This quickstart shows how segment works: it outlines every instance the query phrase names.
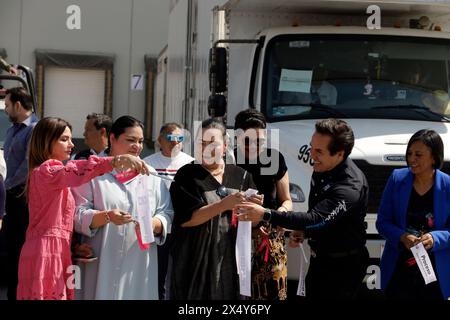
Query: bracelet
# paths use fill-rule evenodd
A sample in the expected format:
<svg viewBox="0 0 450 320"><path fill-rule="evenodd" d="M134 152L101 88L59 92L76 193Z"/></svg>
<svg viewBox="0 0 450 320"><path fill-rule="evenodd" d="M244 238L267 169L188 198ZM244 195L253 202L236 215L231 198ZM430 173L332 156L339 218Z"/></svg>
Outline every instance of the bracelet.
<svg viewBox="0 0 450 320"><path fill-rule="evenodd" d="M120 160L120 156L114 156L112 161L111 163L113 167L116 167L118 163Z"/></svg>
<svg viewBox="0 0 450 320"><path fill-rule="evenodd" d="M121 155L119 155L114 157L111 163L112 166L117 169L118 168L118 164L122 161L121 159ZM124 168L123 164L119 167L122 169Z"/></svg>

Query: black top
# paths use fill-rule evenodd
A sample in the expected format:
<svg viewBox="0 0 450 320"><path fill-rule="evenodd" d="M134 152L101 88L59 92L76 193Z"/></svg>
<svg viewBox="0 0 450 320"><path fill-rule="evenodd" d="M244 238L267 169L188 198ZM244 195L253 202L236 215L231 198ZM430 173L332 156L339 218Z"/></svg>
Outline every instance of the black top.
<svg viewBox="0 0 450 320"><path fill-rule="evenodd" d="M309 243L311 247L318 255L330 253L347 252L363 248L365 244L366 234L364 218L367 210L369 187L364 175L351 159L347 159L330 171L322 173L314 172L311 179L311 185L308 202L309 208L308 212L296 212L289 214L273 211L271 220L272 224L291 229L305 229L307 237L310 237Z"/></svg>
<svg viewBox="0 0 450 320"><path fill-rule="evenodd" d="M245 158L243 154L239 152L236 148L234 152L236 160L236 164L240 167L251 173L254 182L259 193L264 195L264 207L272 209L278 209L279 205L278 205L276 189L276 183L281 180L287 171L286 163L283 155L275 149L266 149L268 152L263 152L262 159L259 157L253 162Z"/></svg>
<svg viewBox="0 0 450 320"><path fill-rule="evenodd" d="M419 237L426 233L431 232L434 228L434 186L421 196L416 192L415 188L412 188L409 201L406 220L406 232ZM406 262L405 266L413 267L418 270L411 258L413 258L412 252L408 250L401 243L400 261ZM429 252L430 260L434 266L434 256L432 252Z"/></svg>
<svg viewBox="0 0 450 320"><path fill-rule="evenodd" d="M74 160L83 160L87 159L92 155L93 155L92 151L90 149L86 149L79 152L75 155Z"/></svg>
<svg viewBox="0 0 450 320"><path fill-rule="evenodd" d="M173 243L171 248L172 262L172 268L170 294L171 299L180 300L200 300L237 299L239 295L239 288L235 257L236 230L232 225L232 212L228 211L221 213L203 224L193 227L181 227L181 224L190 220L193 212L203 206L219 201L220 198L216 191L221 185L210 173L199 164L192 163L184 166L178 170L171 185L170 190L174 210L173 237ZM237 166L226 164L222 183L227 189L228 193L232 193L242 190L255 187L250 174Z"/></svg>

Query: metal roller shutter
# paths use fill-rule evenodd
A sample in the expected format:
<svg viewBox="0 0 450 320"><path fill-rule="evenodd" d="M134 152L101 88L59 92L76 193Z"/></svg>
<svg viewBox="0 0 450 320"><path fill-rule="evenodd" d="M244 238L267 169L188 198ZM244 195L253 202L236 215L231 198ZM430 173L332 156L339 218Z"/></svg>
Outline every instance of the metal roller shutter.
<svg viewBox="0 0 450 320"><path fill-rule="evenodd" d="M105 71L101 70L91 70L48 67L45 72L44 99L44 116L54 116L62 118L67 121L72 125L72 131L73 138L83 138L84 125L88 114L94 112L99 113L103 113L104 107L105 83Z"/></svg>

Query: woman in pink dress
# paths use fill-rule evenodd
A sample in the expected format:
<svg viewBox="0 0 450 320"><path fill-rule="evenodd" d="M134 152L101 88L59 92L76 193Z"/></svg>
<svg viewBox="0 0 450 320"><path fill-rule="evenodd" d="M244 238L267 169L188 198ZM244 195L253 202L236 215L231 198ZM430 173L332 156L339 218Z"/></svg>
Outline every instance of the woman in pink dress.
<svg viewBox="0 0 450 320"><path fill-rule="evenodd" d="M95 177L115 169L132 169L144 174L149 174L148 169L144 162L138 158L131 155L124 155L103 158L92 156L87 160L70 161L65 165L61 162L69 159L73 148L70 123L58 118L48 117L39 121L33 131L29 149L29 175L27 187L29 206L29 225L27 231L25 244L22 249L19 264L19 280L17 294L17 299L36 299L40 300L55 299L62 300L73 299L74 291L74 286L72 282L71 253L70 247L73 227L73 217L75 209L75 204L70 188L84 184Z"/></svg>

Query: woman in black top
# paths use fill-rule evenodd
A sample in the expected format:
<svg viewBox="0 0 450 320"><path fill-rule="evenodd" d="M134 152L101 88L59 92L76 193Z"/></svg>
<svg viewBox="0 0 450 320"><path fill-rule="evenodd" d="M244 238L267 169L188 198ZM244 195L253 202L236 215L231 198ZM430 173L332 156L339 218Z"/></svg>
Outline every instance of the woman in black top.
<svg viewBox="0 0 450 320"><path fill-rule="evenodd" d="M263 207L281 211L292 211L292 203L289 191L289 180L287 168L283 155L278 150L265 148L266 134L266 120L262 113L253 109L249 109L239 112L235 119L235 127L237 139L237 147L235 155L237 165L251 173L259 193L264 196ZM285 241L283 229L276 229L267 224L254 229L253 235L254 241L254 248L252 270L252 298L267 300L285 300L287 296L287 254L285 248Z"/></svg>
<svg viewBox="0 0 450 320"><path fill-rule="evenodd" d="M170 288L170 299L179 300L227 300L239 298L239 285L235 257L236 229L232 222L232 208L244 199L243 191L254 187L251 177L246 171L232 164L225 164L223 158L227 145L225 137L225 128L222 123L212 120L207 120L202 123L202 129L196 140L195 156L197 163L190 163L179 169L170 188L174 212L173 245L171 249L172 263L172 270Z"/></svg>

